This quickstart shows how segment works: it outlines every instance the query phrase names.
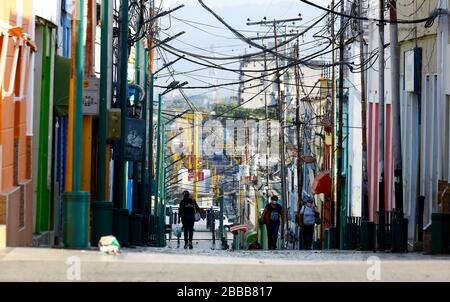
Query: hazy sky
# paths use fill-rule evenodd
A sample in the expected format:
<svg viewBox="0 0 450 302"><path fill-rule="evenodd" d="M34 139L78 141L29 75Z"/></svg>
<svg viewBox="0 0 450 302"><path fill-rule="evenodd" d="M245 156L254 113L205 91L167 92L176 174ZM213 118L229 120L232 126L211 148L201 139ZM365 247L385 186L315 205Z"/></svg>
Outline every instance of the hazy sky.
<svg viewBox="0 0 450 302"><path fill-rule="evenodd" d="M225 0L206 0L202 1L207 5L212 8L222 8L226 7L247 6L262 6L266 8L270 8L271 6L275 6L281 3L287 3L295 5L301 2L297 0L288 1L290 0ZM193 3L197 4L199 2L195 0L185 1L187 0L163 0L163 5L166 7L173 7L180 4L191 5ZM314 0L314 3L321 5L326 5L331 2L328 0Z"/></svg>
<svg viewBox="0 0 450 302"><path fill-rule="evenodd" d="M161 40L182 31L187 32L169 44L173 47L198 54L211 55L212 47L216 56L231 56L259 51L257 49L249 46L238 38L199 4L198 0L164 0L163 4L165 8L173 8L181 4L186 6L176 11L169 17L161 18ZM311 24L307 22L322 15L322 11L307 5L298 0L204 0L205 4L213 10L232 27L238 30L247 37L255 37L257 33L264 34L272 31L269 27L253 26L246 26L248 17L252 21L259 21L266 16L268 20L297 18L300 13L303 20L295 23L296 25ZM205 86L209 84L233 82L238 80L238 74L233 72L213 71L210 67L187 74L176 75L176 81L189 81L189 86ZM179 61L173 67L176 72L184 72L202 68L198 65L184 61ZM166 71L162 71L158 81L160 85L169 84L172 80ZM220 95L236 95L237 86L221 88ZM206 90L185 90L188 95L198 95L207 91ZM330 0L314 0L318 5L327 6ZM166 53L167 60L171 61L177 57ZM310 41L313 37L306 35L303 40ZM226 65L238 69L238 63ZM218 63L226 63L229 61L214 61ZM162 60L158 60L158 65L162 65Z"/></svg>

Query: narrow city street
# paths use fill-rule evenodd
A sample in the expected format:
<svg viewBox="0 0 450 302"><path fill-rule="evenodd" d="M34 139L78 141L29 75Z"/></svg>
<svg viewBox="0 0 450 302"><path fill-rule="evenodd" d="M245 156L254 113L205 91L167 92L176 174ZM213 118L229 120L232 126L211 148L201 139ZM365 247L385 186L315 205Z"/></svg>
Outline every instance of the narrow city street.
<svg viewBox="0 0 450 302"><path fill-rule="evenodd" d="M0 0L0 281L299 281L450 281L450 0Z"/></svg>
<svg viewBox="0 0 450 302"><path fill-rule="evenodd" d="M0 250L0 281L110 281L114 282L129 281L157 282L162 281L187 282L263 282L274 281L297 282L305 281L312 282L327 281L331 282L428 281L450 281L450 256L426 256L416 253L400 254L360 252L330 251L223 251L204 248L189 250L168 247L166 248L151 248L125 249L120 256L105 255L97 251L89 251L37 248L9 248ZM71 279L70 268L79 263L81 280ZM379 279L374 267L379 262Z"/></svg>

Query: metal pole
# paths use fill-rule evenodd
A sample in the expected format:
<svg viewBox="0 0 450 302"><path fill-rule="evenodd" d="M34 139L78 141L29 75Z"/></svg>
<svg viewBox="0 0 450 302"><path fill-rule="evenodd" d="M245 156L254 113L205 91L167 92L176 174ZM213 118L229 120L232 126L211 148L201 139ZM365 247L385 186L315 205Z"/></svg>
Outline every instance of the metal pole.
<svg viewBox="0 0 450 302"><path fill-rule="evenodd" d="M160 93L158 96L158 103L157 124L157 144L156 157L157 155L156 164L156 172L155 177L157 181L156 180L155 197L155 215L158 216L158 206L159 190L160 186L159 182L161 171L161 139L162 133L161 116L162 96Z"/></svg>
<svg viewBox="0 0 450 302"><path fill-rule="evenodd" d="M73 72L74 76L74 97L73 132L73 162L72 175L73 181L72 188L72 192L67 192L63 194L63 211L64 215L63 222L63 240L65 247L72 248L85 248L89 245L88 240L89 192L81 192L81 166L82 116L84 61L84 49L85 27L84 8L85 4L85 0L78 0L76 10L78 21L75 28L76 34L76 51L74 68Z"/></svg>
<svg viewBox="0 0 450 302"><path fill-rule="evenodd" d="M344 129L343 124L344 86L344 62L345 58L344 37L345 33L344 28L344 17L341 16L341 26L340 24L341 32L339 46L340 52L339 59L340 57L339 78L339 100L338 119L339 123L338 136L338 150L337 157L338 155L337 166L337 180L336 185L337 187L336 204L337 213L336 218L336 244L339 244L340 248L343 249L343 241L340 241L343 237L341 233L342 206L343 204L342 195L343 188L341 187L343 182L342 183L343 153L343 133ZM341 14L344 14L345 0L341 0Z"/></svg>
<svg viewBox="0 0 450 302"><path fill-rule="evenodd" d="M74 123L73 164L72 174L73 182L72 191L76 192L81 190L81 164L82 142L82 114L83 92L84 68L84 61L85 51L84 47L85 29L85 17L84 19L85 4L85 0L78 0L78 15L79 21L76 29L77 33L75 67L75 93L74 116Z"/></svg>
<svg viewBox="0 0 450 302"><path fill-rule="evenodd" d="M140 210L140 214L146 214L145 208L145 204L147 199L146 189L147 181L147 169L146 165L147 159L147 147L146 143L147 133L147 113L148 91L148 69L146 68L148 65L148 56L147 54L149 50L145 48L144 55L144 85L145 97L143 101L142 114L142 118L145 122L144 142L143 151L143 157L141 163L141 176L140 199L141 201L140 206L141 206Z"/></svg>
<svg viewBox="0 0 450 302"><path fill-rule="evenodd" d="M91 246L96 245L101 237L112 233L112 203L108 201L105 194L106 188L106 167L107 163L106 156L107 149L106 138L107 127L106 123L107 115L109 81L109 73L108 66L109 60L108 56L109 44L109 0L102 0L101 33L101 59L100 90L99 115L99 129L98 140L97 163L97 200L93 202L92 219Z"/></svg>
<svg viewBox="0 0 450 302"><path fill-rule="evenodd" d="M132 164L133 168L133 173L132 204L132 214L134 215L138 214L142 214L140 205L140 201L139 194L141 190L139 186L139 162L134 160ZM135 59L135 84L139 85L141 84L140 69L140 64L141 44L138 40L136 44ZM141 161L142 166L141 173L143 170L145 175L144 163L145 165L145 145L144 143L143 154ZM145 97L142 103L141 111L142 117L145 121L144 117L145 109L144 111ZM134 95L135 102L140 99L140 92L136 91ZM144 131L144 140L146 135Z"/></svg>
<svg viewBox="0 0 450 302"><path fill-rule="evenodd" d="M438 52L437 50L438 66L437 68L438 72L438 108L443 108L437 111L441 113L438 114L438 124L449 123L448 119L444 119L445 105L447 101L445 91L449 81L448 76L448 70L446 74L446 65L450 59L448 55L449 33L449 14L441 14L438 19L437 38ZM440 162L445 162L444 158L449 155L445 153L444 143L447 139L444 139L446 131L442 129L438 131L440 146L438 149L438 158ZM448 179L450 171L443 166L445 165L438 165L438 172L444 179ZM449 4L447 1L439 1L438 9L445 10L448 12Z"/></svg>
<svg viewBox="0 0 450 302"><path fill-rule="evenodd" d="M160 194L161 203L160 214L160 244L162 247L165 246L165 221L166 215L165 192L165 188L164 184L165 174L165 167L164 169L165 161L165 147L164 149L165 141L165 125L161 123L161 147L160 145L161 151L160 150L161 155L160 172L161 170L160 176L159 174L160 180L159 187L161 191Z"/></svg>
<svg viewBox="0 0 450 302"><path fill-rule="evenodd" d="M365 59L364 48L364 32L362 20L359 20L360 50L361 71L360 76L361 80L361 110L362 132L362 197L362 216L363 220L367 221L369 217L368 204L368 185L367 162L367 113L366 105L367 107L366 92L366 86L364 64ZM362 0L359 0L358 11L359 16L362 17Z"/></svg>
<svg viewBox="0 0 450 302"><path fill-rule="evenodd" d="M379 92L378 90L379 98L379 156L380 168L379 191L379 210L380 214L385 211L384 200L384 154L385 148L384 137L385 131L384 127L385 121L385 107L385 97L384 93L385 89L384 78L384 25L384 0L379 0L379 11L380 15L379 30L379 59Z"/></svg>
<svg viewBox="0 0 450 302"><path fill-rule="evenodd" d="M391 22L389 26L390 30L390 45L391 65L392 97L393 132L394 178L395 202L395 209L403 214L403 203L402 170L401 136L400 101L400 71L399 54L400 56L398 41L398 26L395 22ZM390 20L395 21L397 20L396 0L390 0Z"/></svg>
<svg viewBox="0 0 450 302"><path fill-rule="evenodd" d="M212 239L212 244L215 249L215 214L213 206L211 206L211 221L210 219L211 225Z"/></svg>
<svg viewBox="0 0 450 302"><path fill-rule="evenodd" d="M105 201L106 177L106 125L107 105L108 101L107 97L108 93L108 46L109 48L108 41L109 41L108 34L109 18L108 14L109 10L109 0L102 0L101 31L101 62L100 93L99 116L99 127L98 150L97 165L98 163L97 183L98 201Z"/></svg>
<svg viewBox="0 0 450 302"><path fill-rule="evenodd" d="M384 234L385 222L385 206L384 201L385 197L384 174L384 154L385 149L384 138L385 131L384 126L385 117L384 115L385 99L384 90L385 92L384 77L384 0L379 0L379 13L380 17L379 28L379 68L379 121L379 164L380 170L379 177L379 202L378 206L379 216L379 236L377 236L377 241L381 250L384 249L385 238Z"/></svg>
<svg viewBox="0 0 450 302"><path fill-rule="evenodd" d="M198 132L198 123L197 119L198 115L195 111L193 117L194 115L193 121L194 125L193 130L193 172L194 176L193 191L193 196L195 200L198 200L198 159L197 161L199 151L198 148L198 139L199 141Z"/></svg>
<svg viewBox="0 0 450 302"><path fill-rule="evenodd" d="M127 113L128 85L128 25L129 21L128 8L128 0L121 0L120 37L120 60L119 68L120 72L119 85L119 100L121 107L121 129L122 133L120 143L119 165L120 167L119 171L115 171L115 173L119 173L119 183L117 187L119 191L119 207L121 208L125 207L126 201L125 195L126 191L125 163L125 139L126 135L125 132Z"/></svg>
<svg viewBox="0 0 450 302"><path fill-rule="evenodd" d="M154 179L153 174L154 168L153 163L154 159L153 152L154 128L154 106L153 108L154 102L154 75L155 74L151 73L150 78L150 89L149 94L150 98L149 103L149 155L149 191L150 201L149 210L149 214L151 214L152 200L153 195L154 197L153 186L153 181ZM156 198L155 203L156 205Z"/></svg>
<svg viewBox="0 0 450 302"><path fill-rule="evenodd" d="M331 158L331 172L332 180L333 188L332 186L331 207L331 225L334 226L336 219L336 182L336 174L335 165L336 161L335 157L336 157L335 151L336 147L336 110L336 65L335 67L336 59L336 53L334 49L335 41L336 40L335 33L335 26L334 15L331 15L332 20L331 23L331 37L333 42L332 59L332 84L331 101L332 119L331 123L333 128L332 129L332 133ZM335 1L333 0L331 2L331 8L334 9L335 5Z"/></svg>
<svg viewBox="0 0 450 302"><path fill-rule="evenodd" d="M223 222L224 212L224 195L223 186L221 186L220 191L220 231L220 236L222 245L222 249L226 249L226 240L224 234L224 226Z"/></svg>

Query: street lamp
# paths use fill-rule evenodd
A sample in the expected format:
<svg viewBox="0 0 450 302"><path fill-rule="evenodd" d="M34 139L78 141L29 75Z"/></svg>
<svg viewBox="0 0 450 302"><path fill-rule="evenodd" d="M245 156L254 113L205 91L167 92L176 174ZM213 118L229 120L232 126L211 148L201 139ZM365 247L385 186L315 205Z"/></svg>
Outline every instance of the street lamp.
<svg viewBox="0 0 450 302"><path fill-rule="evenodd" d="M150 98L149 111L149 150L148 148L149 156L149 193L150 199L149 214L151 214L151 201L154 194L153 185L153 140L154 134L153 123L154 125L153 108L154 82L156 74L173 64L180 60L183 57L180 57L173 61L163 65L160 69L150 74L150 90L149 94L151 99ZM160 45L163 43L161 41ZM156 198L155 203L156 205Z"/></svg>
<svg viewBox="0 0 450 302"><path fill-rule="evenodd" d="M179 81L173 81L167 86L165 91L164 91L158 95L158 103L157 126L157 131L158 135L157 140L157 145L156 176L157 178L155 192L155 210L154 212L156 216L159 216L160 227L158 245L163 246L165 245L164 234L165 218L164 197L164 175L165 170L163 169L164 165L164 148L162 147L165 143L165 124L162 124L162 96L172 91L183 87L189 83L187 82L180 83ZM160 208L158 213L159 204L159 200L161 200Z"/></svg>
<svg viewBox="0 0 450 302"><path fill-rule="evenodd" d="M165 125L161 123L162 117L162 96L174 90L182 87L188 84L188 82L183 82L181 85L179 81L172 81L167 87L165 91L164 91L158 95L158 102L157 125L157 131L158 135L157 142L157 149L156 154L157 152L156 169L156 176L160 181L160 174L161 168L163 164L162 159L162 153L163 151L161 147L165 142L161 142L165 139ZM158 180L156 183L155 196L155 215L159 214L158 213L158 199L159 189L160 185Z"/></svg>
<svg viewBox="0 0 450 302"><path fill-rule="evenodd" d="M150 73L150 79L148 82L146 78L146 86L149 81L149 94L148 94L150 98L149 103L149 134L148 157L149 167L148 180L148 196L144 191L144 195L149 197L149 204L145 212L145 223L147 226L150 221L150 217L152 214L152 199L155 194L154 189L154 183L153 170L154 172L153 162L154 160L153 153L154 123L154 113L153 109L154 99L154 82L156 74L183 58L181 57L171 62L166 64L165 64L159 69L155 71ZM147 242L149 233L145 233L144 236L147 238L143 239ZM168 42L167 38L166 40L160 42L159 46L164 43ZM144 184L147 184L147 179L144 175ZM146 229L150 232L150 224ZM157 200L155 195L155 208ZM156 211L154 211L155 216L156 215Z"/></svg>

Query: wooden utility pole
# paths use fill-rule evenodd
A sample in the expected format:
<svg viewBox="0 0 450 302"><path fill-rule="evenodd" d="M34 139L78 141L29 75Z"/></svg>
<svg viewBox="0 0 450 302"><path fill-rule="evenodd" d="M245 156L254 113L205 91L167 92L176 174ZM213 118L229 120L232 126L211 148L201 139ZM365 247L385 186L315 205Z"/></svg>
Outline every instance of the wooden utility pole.
<svg viewBox="0 0 450 302"><path fill-rule="evenodd" d="M366 93L366 86L364 64L365 60L364 47L364 33L363 24L362 20L359 20L359 35L360 51L361 71L360 75L361 87L361 110L362 132L362 194L361 198L362 204L362 212L361 212L363 220L367 221L369 217L368 212L368 185L367 162L367 124ZM358 10L358 15L362 18L362 0L359 0Z"/></svg>
<svg viewBox="0 0 450 302"><path fill-rule="evenodd" d="M400 71L399 54L400 56L398 41L398 30L397 19L396 0L390 0L389 10L390 12L390 20L392 21L389 26L390 30L390 45L391 67L392 97L393 132L394 178L395 204L395 209L398 211L403 212L402 164L401 141L401 131L400 108Z"/></svg>

